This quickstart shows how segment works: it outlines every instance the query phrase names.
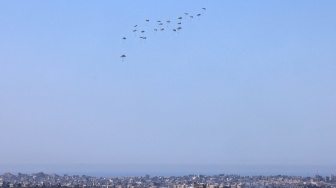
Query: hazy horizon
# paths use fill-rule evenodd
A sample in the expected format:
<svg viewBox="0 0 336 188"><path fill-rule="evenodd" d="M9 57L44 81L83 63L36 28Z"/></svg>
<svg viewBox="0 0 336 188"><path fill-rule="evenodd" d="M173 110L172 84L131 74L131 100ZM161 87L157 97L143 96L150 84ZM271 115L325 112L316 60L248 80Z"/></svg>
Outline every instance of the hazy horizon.
<svg viewBox="0 0 336 188"><path fill-rule="evenodd" d="M8 172L13 174L22 173L32 174L33 173L43 172L47 174L56 174L63 175L61 174L78 175L87 175L97 177L133 176L143 176L146 174L153 176L180 176L192 174L201 175L235 174L240 175L247 176L266 175L264 176L273 175L281 175L304 176L311 177L317 175L328 176L333 174L334 175L336 171L336 165L245 165L201 164L95 164L85 165L81 164L55 165L43 165L39 164L27 165L0 165L0 173L6 173Z"/></svg>

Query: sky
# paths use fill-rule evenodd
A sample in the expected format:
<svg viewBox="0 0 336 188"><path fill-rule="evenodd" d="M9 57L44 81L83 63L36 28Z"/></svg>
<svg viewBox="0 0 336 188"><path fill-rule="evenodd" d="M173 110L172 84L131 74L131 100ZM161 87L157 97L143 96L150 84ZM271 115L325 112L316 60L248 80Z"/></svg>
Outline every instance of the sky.
<svg viewBox="0 0 336 188"><path fill-rule="evenodd" d="M94 1L82 0L64 1L0 1L0 140L1 146L0 163L9 171L13 170L15 165L71 165L118 164L225 165L336 165L336 52L336 10L336 2L331 0L319 1L310 0L282 1L184 0L157 1L153 0ZM180 33L172 33L178 17L186 12L192 14L203 13L201 17L183 21ZM154 20L173 20L164 32L153 33ZM142 41L132 33L134 24L146 31L147 41ZM123 53L127 56L123 62L120 57Z"/></svg>

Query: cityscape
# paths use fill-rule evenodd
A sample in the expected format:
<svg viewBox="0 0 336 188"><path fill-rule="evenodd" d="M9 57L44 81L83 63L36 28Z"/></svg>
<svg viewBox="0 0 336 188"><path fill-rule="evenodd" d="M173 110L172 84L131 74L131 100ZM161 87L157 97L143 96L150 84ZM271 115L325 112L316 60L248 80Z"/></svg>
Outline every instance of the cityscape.
<svg viewBox="0 0 336 188"><path fill-rule="evenodd" d="M336 23L336 0L257 0L253 1L217 0L130 0L114 1L108 0L0 1L0 131L0 188L336 188Z"/></svg>
<svg viewBox="0 0 336 188"><path fill-rule="evenodd" d="M2 188L17 187L39 187L43 188L52 187L88 188L168 188L277 188L304 188L315 187L336 188L336 176L334 175L327 176L315 175L314 177L292 176L283 175L269 176L243 176L231 174L207 175L196 175L174 176L167 177L163 176L152 176L148 175L129 177L96 177L84 175L50 174L40 173L27 174L19 173L16 175L9 173L0 174L0 184Z"/></svg>

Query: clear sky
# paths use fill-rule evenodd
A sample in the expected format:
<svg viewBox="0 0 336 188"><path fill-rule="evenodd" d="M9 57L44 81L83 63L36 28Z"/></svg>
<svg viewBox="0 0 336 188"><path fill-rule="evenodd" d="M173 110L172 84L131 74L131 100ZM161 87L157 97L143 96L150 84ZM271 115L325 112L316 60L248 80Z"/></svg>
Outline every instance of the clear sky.
<svg viewBox="0 0 336 188"><path fill-rule="evenodd" d="M182 0L102 1L74 0L47 1L37 0L33 1L0 1L0 140L1 146L0 163L8 165L14 164L238 164L305 165L336 164L336 21L336 0L319 1L313 0L255 0L251 1L229 0ZM204 7L208 8L204 15L191 21L183 19L183 30L178 34L171 31L176 23L171 23L164 32L154 34L151 21L147 26L144 20L175 20L184 13L197 14ZM147 31L147 42L142 42L131 31L136 24ZM123 63L120 58L123 53L127 56ZM127 39L123 44L124 35Z"/></svg>

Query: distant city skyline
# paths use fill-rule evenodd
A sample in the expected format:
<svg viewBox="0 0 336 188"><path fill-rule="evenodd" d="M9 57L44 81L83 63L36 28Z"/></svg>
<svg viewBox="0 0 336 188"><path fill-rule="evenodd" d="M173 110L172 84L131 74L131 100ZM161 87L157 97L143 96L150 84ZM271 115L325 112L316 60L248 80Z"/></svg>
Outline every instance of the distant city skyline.
<svg viewBox="0 0 336 188"><path fill-rule="evenodd" d="M312 177L302 176L291 176L285 175L263 176L259 175L251 176L242 176L235 174L218 174L214 175L196 174L191 174L180 176L152 176L148 174L137 176L100 177L94 177L86 175L50 174L39 172L40 173L26 174L20 173L16 175L10 173L0 174L0 184L3 188L16 187L65 187L86 188L90 187L101 188L142 188L146 187L157 188L244 188L273 187L296 188L309 188L311 187L336 188L336 175L330 175L326 176L316 175Z"/></svg>
<svg viewBox="0 0 336 188"><path fill-rule="evenodd" d="M336 174L336 165L227 165L219 164L215 165L193 164L118 164L90 164L92 165L84 164L70 164L66 165L62 164L46 165L39 164L23 165L0 165L0 173L26 173L28 174L42 172L51 174L55 173L58 174L81 175L87 175L97 177L131 176L140 176L146 174L154 176L181 176L191 174L213 175L220 174L235 174L245 176L251 176L262 175L266 176L273 175L280 175L301 176L312 177L316 175L320 175L327 176L331 174Z"/></svg>

